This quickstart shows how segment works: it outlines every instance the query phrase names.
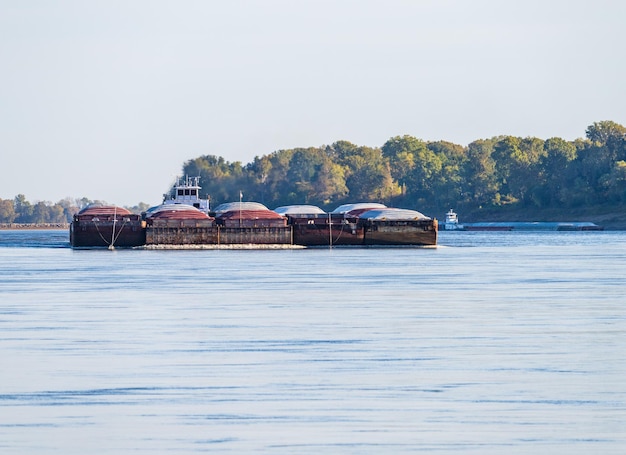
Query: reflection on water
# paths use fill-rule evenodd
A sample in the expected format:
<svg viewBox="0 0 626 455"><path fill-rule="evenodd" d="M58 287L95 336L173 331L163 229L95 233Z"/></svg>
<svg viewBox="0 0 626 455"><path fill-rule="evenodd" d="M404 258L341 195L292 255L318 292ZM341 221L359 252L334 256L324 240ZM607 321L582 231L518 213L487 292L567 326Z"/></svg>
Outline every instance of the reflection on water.
<svg viewBox="0 0 626 455"><path fill-rule="evenodd" d="M328 249L282 251L215 251L71 250L65 233L0 233L0 354L4 367L0 380L0 449L6 454L91 453L416 453L500 454L505 453L621 454L626 444L622 423L626 420L626 319L621 282L626 274L626 233L442 233L440 249Z"/></svg>

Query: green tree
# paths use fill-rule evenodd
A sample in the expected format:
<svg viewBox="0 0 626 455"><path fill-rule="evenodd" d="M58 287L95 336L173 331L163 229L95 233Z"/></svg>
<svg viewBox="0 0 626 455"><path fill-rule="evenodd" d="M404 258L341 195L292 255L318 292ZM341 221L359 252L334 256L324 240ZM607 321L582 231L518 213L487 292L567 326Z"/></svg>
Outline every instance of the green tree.
<svg viewBox="0 0 626 455"><path fill-rule="evenodd" d="M271 196L268 192L268 182L273 166L269 155L261 157L256 156L251 164L250 162L245 168L245 173L249 181L248 190L253 192L254 195L257 195L258 201L264 204L272 202Z"/></svg>
<svg viewBox="0 0 626 455"><path fill-rule="evenodd" d="M537 138L523 138L506 136L496 142L492 156L496 163L496 175L501 188L502 201L506 203L521 201L525 204L533 202L531 190L539 185L538 172L538 163L545 154L542 140Z"/></svg>
<svg viewBox="0 0 626 455"><path fill-rule="evenodd" d="M29 221L31 223L48 223L50 218L49 215L48 205L43 202L37 202L33 207L32 213L31 217Z"/></svg>
<svg viewBox="0 0 626 455"><path fill-rule="evenodd" d="M389 161L391 175L403 189L403 193L406 193L407 187L412 187L415 183L413 180L417 161L420 155L424 155L427 150L426 143L420 139L407 135L402 136L395 136L386 141L382 148L382 156Z"/></svg>
<svg viewBox="0 0 626 455"><path fill-rule="evenodd" d="M346 184L348 188L348 196L352 201L367 202L388 202L390 198L399 193L399 188L395 183L388 163L384 158L382 154L381 149L361 146L355 149L351 155L345 157L346 175Z"/></svg>
<svg viewBox="0 0 626 455"><path fill-rule="evenodd" d="M586 136L589 140L598 145L607 145L613 141L623 139L626 135L626 127L623 126L613 121L601 121L599 122L595 122L586 129Z"/></svg>
<svg viewBox="0 0 626 455"><path fill-rule="evenodd" d="M266 176L264 180L264 191L266 191L268 204L274 207L285 205L292 204L295 198L293 196L293 187L287 177L294 150L281 150L273 153L269 156L270 165Z"/></svg>
<svg viewBox="0 0 626 455"><path fill-rule="evenodd" d="M289 169L287 173L287 178L293 187L293 203L302 202L307 203L314 203L313 199L314 195L313 182L319 169L321 168L323 160L323 156L319 149L311 147L309 148L303 148L295 149L289 164Z"/></svg>
<svg viewBox="0 0 626 455"><path fill-rule="evenodd" d="M318 205L327 206L331 204L336 204L344 198L349 192L346 182L344 168L340 165L334 162L326 155L316 173L313 183L313 195L314 199Z"/></svg>
<svg viewBox="0 0 626 455"><path fill-rule="evenodd" d="M411 207L421 209L430 205L437 199L436 193L441 182L437 180L441 177L443 166L442 158L428 148L425 142L409 135L392 137L382 147L383 156L389 160L392 176L398 183L402 189L403 195L399 202Z"/></svg>
<svg viewBox="0 0 626 455"><path fill-rule="evenodd" d="M543 173L543 182L544 190L542 196L545 204L549 206L562 206L568 203L568 188L572 188L575 177L573 171L572 163L577 157L577 150L575 145L560 138L554 137L545 141L544 147L545 153L542 159L541 166Z"/></svg>
<svg viewBox="0 0 626 455"><path fill-rule="evenodd" d="M465 200L464 191L465 183L462 175L462 171L468 160L467 152L466 148L460 145L445 141L437 141L427 143L427 148L431 151L438 157L442 164L441 171L433 175L433 189L432 210L439 212L451 206L457 206Z"/></svg>
<svg viewBox="0 0 626 455"><path fill-rule="evenodd" d="M8 200L0 199L0 223L13 223L17 216L14 206L14 200Z"/></svg>
<svg viewBox="0 0 626 455"><path fill-rule="evenodd" d="M326 147L326 152L327 156L335 162L339 164L344 166L348 164L352 156L359 155L359 146L358 146L348 141L343 140L335 142L331 145Z"/></svg>
<svg viewBox="0 0 626 455"><path fill-rule="evenodd" d="M500 185L496 177L495 162L492 156L494 145L498 138L484 139L474 141L467 146L467 160L461 172L464 183L464 193L469 204L471 204L476 207L490 206L498 202Z"/></svg>
<svg viewBox="0 0 626 455"><path fill-rule="evenodd" d="M603 177L600 182L609 201L622 203L626 202L626 161L620 160L615 163L611 172Z"/></svg>
<svg viewBox="0 0 626 455"><path fill-rule="evenodd" d="M19 223L31 223L32 216L33 212L33 206L26 199L25 195L19 193L14 200L14 206L16 214L16 218L15 221Z"/></svg>
<svg viewBox="0 0 626 455"><path fill-rule="evenodd" d="M227 162L223 157L219 157L212 155L205 155L189 161L184 164L183 169L184 175L193 176L200 176L200 184L202 188L200 195L202 198L210 197L212 202L212 207L224 202L230 202L238 200L239 191L243 189L243 169L240 162Z"/></svg>
<svg viewBox="0 0 626 455"><path fill-rule="evenodd" d="M69 198L69 197L59 201L57 204L63 209L64 219L67 222L71 222L74 214L79 212L83 208L90 204L92 202L86 198L79 199Z"/></svg>
<svg viewBox="0 0 626 455"><path fill-rule="evenodd" d="M592 191L597 196L593 199L598 203L608 196L605 192L606 190L606 182L612 179L611 175L614 171L616 161L626 160L626 128L623 126L612 121L596 122L588 127L586 131L586 135L589 141L586 147L580 152L581 170L583 178L586 179Z"/></svg>
<svg viewBox="0 0 626 455"><path fill-rule="evenodd" d="M511 181L515 191L523 201L525 205L543 206L545 201L542 197L542 178L543 172L541 167L542 161L546 155L544 147L544 140L534 137L528 137L521 140L520 145L520 150L523 158L517 161L513 177Z"/></svg>

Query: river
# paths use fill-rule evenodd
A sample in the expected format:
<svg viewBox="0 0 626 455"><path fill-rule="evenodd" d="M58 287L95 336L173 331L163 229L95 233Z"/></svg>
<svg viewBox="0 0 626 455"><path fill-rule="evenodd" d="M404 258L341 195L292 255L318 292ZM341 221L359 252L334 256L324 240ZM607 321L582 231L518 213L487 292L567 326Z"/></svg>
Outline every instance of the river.
<svg viewBox="0 0 626 455"><path fill-rule="evenodd" d="M438 248L325 248L305 250L204 250L200 251L72 250L65 231L0 231L0 452L4 454L240 453L303 454L335 453L344 454L419 453L448 454L624 454L626 449L626 304L623 285L626 274L626 232L441 232Z"/></svg>

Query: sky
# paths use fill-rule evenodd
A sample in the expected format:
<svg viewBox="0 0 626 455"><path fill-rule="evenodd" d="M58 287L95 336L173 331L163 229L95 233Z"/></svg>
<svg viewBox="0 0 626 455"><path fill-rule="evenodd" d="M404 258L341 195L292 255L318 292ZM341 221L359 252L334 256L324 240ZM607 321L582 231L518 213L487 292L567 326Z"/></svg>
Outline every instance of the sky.
<svg viewBox="0 0 626 455"><path fill-rule="evenodd" d="M158 204L187 161L206 154L245 164L279 149L328 145L340 140L377 148L393 137L406 134L428 141L445 140L466 146L474 140L503 135L573 140L585 136L585 129L594 122L608 120L626 125L626 59L622 56L626 37L626 2L617 0L28 0L0 0L0 198L9 200L22 193L30 203L84 197L123 206Z"/></svg>

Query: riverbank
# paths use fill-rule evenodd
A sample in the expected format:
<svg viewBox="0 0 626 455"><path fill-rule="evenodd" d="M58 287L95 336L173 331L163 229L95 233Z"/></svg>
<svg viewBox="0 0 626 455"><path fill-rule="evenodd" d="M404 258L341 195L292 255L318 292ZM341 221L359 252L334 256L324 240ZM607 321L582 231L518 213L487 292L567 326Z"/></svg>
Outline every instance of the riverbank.
<svg viewBox="0 0 626 455"><path fill-rule="evenodd" d="M48 230L52 229L65 230L69 229L69 223L0 223L0 230Z"/></svg>

